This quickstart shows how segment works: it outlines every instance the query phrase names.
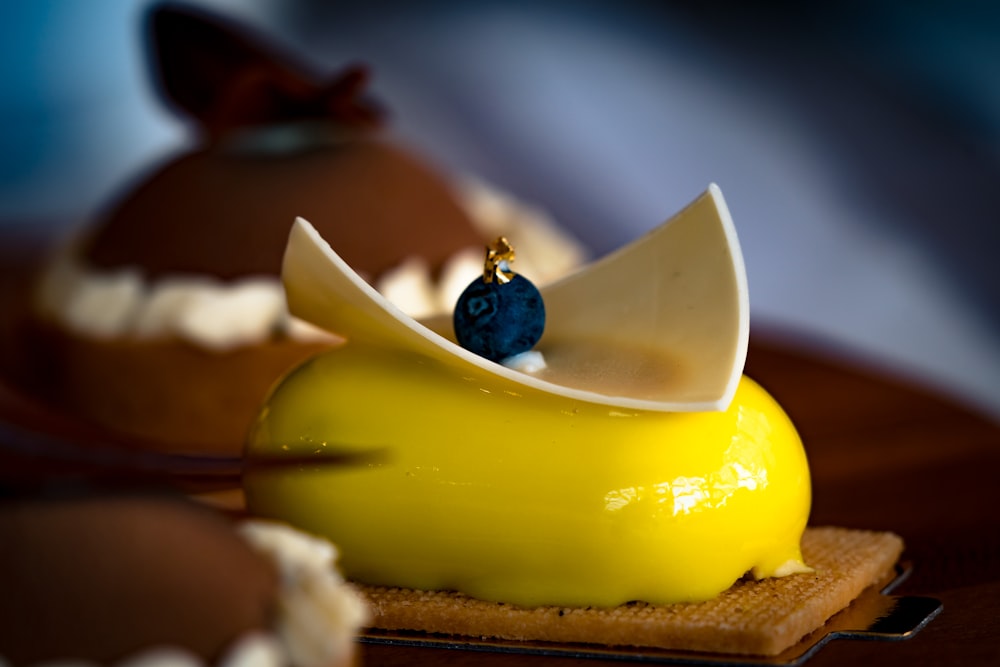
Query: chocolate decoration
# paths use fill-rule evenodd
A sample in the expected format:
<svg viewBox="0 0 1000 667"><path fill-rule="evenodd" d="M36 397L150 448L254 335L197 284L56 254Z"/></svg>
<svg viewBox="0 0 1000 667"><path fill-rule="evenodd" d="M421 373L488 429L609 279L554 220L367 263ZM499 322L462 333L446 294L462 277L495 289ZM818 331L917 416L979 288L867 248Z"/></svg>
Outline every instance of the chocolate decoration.
<svg viewBox="0 0 1000 667"><path fill-rule="evenodd" d="M249 29L196 8L173 4L165 4L152 9L149 19L152 65L158 90L167 103L196 122L207 138L215 139L234 129L307 119L325 119L345 127L372 129L380 125L383 113L378 105L363 95L369 76L366 68L354 65L335 75L325 78L298 63Z"/></svg>

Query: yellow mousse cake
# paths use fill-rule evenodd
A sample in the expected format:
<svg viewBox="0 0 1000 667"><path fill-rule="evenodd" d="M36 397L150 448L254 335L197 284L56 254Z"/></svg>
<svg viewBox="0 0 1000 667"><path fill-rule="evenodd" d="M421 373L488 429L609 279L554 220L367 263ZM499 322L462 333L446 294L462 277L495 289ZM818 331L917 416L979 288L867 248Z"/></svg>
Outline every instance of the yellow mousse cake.
<svg viewBox="0 0 1000 667"><path fill-rule="evenodd" d="M251 460L277 456L315 456L316 464L278 471L250 470L246 484L250 509L332 538L342 550L344 573L360 582L434 590L457 590L478 598L530 605L614 606L633 600L661 603L711 599L749 571L762 577L804 570L798 544L810 510L810 480L800 439L779 406L754 382L744 379L726 412L660 413L599 406L529 390L516 393L477 380L464 380L437 362L353 344L318 357L292 374L274 395L259 421L247 454ZM323 451L370 450L379 460L359 467L324 466Z"/></svg>
<svg viewBox="0 0 1000 667"><path fill-rule="evenodd" d="M375 628L521 640L591 643L776 655L806 635L889 571L902 549L898 537L861 531L806 529L811 503L810 473L802 442L779 404L743 373L748 337L748 303L745 271L731 219L717 186L708 191L648 236L542 289L544 329L528 365L507 358L496 364L455 343L459 337L442 318L418 321L406 315L363 281L305 219L296 221L289 238L282 274L290 311L312 324L344 335L347 344L305 362L275 387L257 420L247 446L244 485L249 510L326 536L340 546L345 575L359 584L372 609ZM482 284L510 268L495 261L502 239L488 249ZM481 295L505 289L498 280L493 288L474 285ZM507 306L488 306L489 319Z"/></svg>
<svg viewBox="0 0 1000 667"><path fill-rule="evenodd" d="M712 599L749 571L761 578L807 571L799 549L811 502L808 465L799 437L778 404L741 373L746 351L747 313L745 271L721 191L715 187L644 240L542 290L549 315L538 350L546 359L542 369L530 374L488 361L457 346L441 322L421 324L404 315L361 280L303 219L293 227L282 275L291 311L320 327L333 328L348 339L344 346L315 358L288 375L269 398L249 439L245 487L251 512L281 519L330 538L342 548L345 573L359 582L421 589L456 590L478 598L527 605L615 606L635 599L658 604ZM369 463L346 467L323 461L326 455L369 454ZM268 466L285 456L303 463L297 466Z"/></svg>

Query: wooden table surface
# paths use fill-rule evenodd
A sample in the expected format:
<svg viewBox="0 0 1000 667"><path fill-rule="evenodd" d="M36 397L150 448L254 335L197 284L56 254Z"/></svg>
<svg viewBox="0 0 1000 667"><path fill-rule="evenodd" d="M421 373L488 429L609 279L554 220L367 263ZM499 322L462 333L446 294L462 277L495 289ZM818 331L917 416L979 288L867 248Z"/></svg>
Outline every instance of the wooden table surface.
<svg viewBox="0 0 1000 667"><path fill-rule="evenodd" d="M900 534L906 542L905 558L913 563L912 575L894 593L932 596L943 602L944 611L911 639L896 642L841 640L830 642L806 662L811 667L851 664L910 665L973 665L1000 664L1000 513L996 499L1000 469L1000 425L947 399L877 372L797 346L774 336L754 334L746 370L780 401L800 430L809 457L813 479L813 507L810 524L889 530ZM362 648L363 664L400 665L578 665L623 664L586 659L496 654L458 650L367 645ZM9 247L0 245L0 261L6 298L10 296L11 278L24 267ZM0 408L16 410L16 397L0 392Z"/></svg>

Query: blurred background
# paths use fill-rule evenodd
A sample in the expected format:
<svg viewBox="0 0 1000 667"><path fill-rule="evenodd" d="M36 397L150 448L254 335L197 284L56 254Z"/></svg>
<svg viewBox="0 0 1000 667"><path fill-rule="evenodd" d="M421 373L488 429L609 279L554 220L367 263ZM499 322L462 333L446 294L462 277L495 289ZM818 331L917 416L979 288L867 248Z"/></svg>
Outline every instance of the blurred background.
<svg viewBox="0 0 1000 667"><path fill-rule="evenodd" d="M474 175L546 209L599 255L654 227L717 181L737 223L750 281L753 325L912 379L1000 418L1000 288L995 259L1000 243L1000 11L990 2L769 2L748 7L739 2L415 2L345 3L314 0L189 0L245 22L317 68L331 71L353 61L368 62L375 72L373 91L392 112L391 133L457 176ZM139 177L192 142L191 130L160 101L150 79L142 22L150 0L11 0L0 7L0 225L42 235L83 224Z"/></svg>

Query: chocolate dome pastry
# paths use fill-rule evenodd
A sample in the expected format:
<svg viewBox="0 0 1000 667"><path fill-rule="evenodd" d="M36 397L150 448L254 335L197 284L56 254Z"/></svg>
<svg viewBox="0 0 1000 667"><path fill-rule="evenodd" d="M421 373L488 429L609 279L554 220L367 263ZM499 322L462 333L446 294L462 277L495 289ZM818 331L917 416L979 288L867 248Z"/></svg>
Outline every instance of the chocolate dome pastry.
<svg viewBox="0 0 1000 667"><path fill-rule="evenodd" d="M269 387L290 367L340 341L288 316L279 276L287 235L297 215L309 219L347 261L374 282L407 262L419 262L433 283L453 257L471 246L477 256L483 243L459 198L441 176L408 151L378 137L382 111L365 96L367 70L353 66L331 76L313 73L244 28L193 10L167 5L152 10L149 23L156 85L167 103L191 122L199 137L195 148L168 161L132 187L52 261L39 285L36 321L25 341L32 360L29 382L49 400L144 447L175 452L228 456L239 456L249 426Z"/></svg>
<svg viewBox="0 0 1000 667"><path fill-rule="evenodd" d="M354 637L368 612L334 567L335 550L327 543L279 524L259 522L236 524L222 515L169 492L98 489L78 481L57 492L26 493L6 491L0 499L0 579L4 593L0 599L0 662L18 667L52 660L109 664L131 659L174 656L173 664L191 664L194 658L204 664L287 664L300 667L352 665ZM303 613L322 620L320 636L297 622Z"/></svg>

